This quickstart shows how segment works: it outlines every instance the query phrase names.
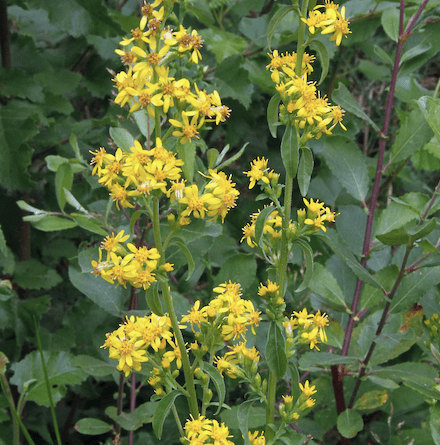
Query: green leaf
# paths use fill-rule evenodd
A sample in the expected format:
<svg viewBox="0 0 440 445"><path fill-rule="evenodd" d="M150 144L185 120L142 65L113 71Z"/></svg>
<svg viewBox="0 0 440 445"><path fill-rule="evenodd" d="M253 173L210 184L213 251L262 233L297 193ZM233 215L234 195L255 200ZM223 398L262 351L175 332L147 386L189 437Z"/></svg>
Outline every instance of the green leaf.
<svg viewBox="0 0 440 445"><path fill-rule="evenodd" d="M321 238L333 251L344 263L348 265L358 278L362 279L364 282L369 284L375 288L381 288L381 286L373 276L363 267L360 264L349 250L349 249L344 240L334 231L330 231L325 234L320 235Z"/></svg>
<svg viewBox="0 0 440 445"><path fill-rule="evenodd" d="M101 420L93 418L83 418L78 421L74 427L78 432L82 434L93 435L97 435L104 434L112 430L112 426Z"/></svg>
<svg viewBox="0 0 440 445"><path fill-rule="evenodd" d="M196 149L196 145L194 141L187 141L185 144L177 143L177 151L179 159L184 160L184 165L182 166L183 172L187 181L192 182L194 174L194 169Z"/></svg>
<svg viewBox="0 0 440 445"><path fill-rule="evenodd" d="M375 384L390 390L398 389L400 386L392 380L390 379L386 379L378 377L375 375L370 375L366 378Z"/></svg>
<svg viewBox="0 0 440 445"><path fill-rule="evenodd" d="M402 228L396 229L386 233L382 235L377 235L377 237L383 244L390 245L400 245L405 244L409 246L413 245L417 241L426 236L434 230L436 226L436 220L433 218L428 221L425 221L422 226L418 226L412 230L406 230Z"/></svg>
<svg viewBox="0 0 440 445"><path fill-rule="evenodd" d="M422 54L430 50L432 46L431 44L420 44L409 48L408 50L403 53L400 62L402 64L408 60L409 60Z"/></svg>
<svg viewBox="0 0 440 445"><path fill-rule="evenodd" d="M219 400L218 403L218 408L214 415L219 414L222 408L225 398L226 392L225 385L223 377L217 369L217 368L210 364L211 363L204 362L203 366L203 370L207 373L212 380L216 388Z"/></svg>
<svg viewBox="0 0 440 445"><path fill-rule="evenodd" d="M297 366L293 363L288 363L288 367L290 375L290 382L289 382L291 387L290 391L290 395L292 395L293 399L293 400L297 400L300 396L301 392L299 385L300 381L300 377L299 372Z"/></svg>
<svg viewBox="0 0 440 445"><path fill-rule="evenodd" d="M215 168L220 171L232 163L239 159L244 152L244 151L249 144L250 143L246 142L239 151L229 158L220 164L219 164L222 160L227 151L226 149L229 149L229 143L222 151L219 156L216 162Z"/></svg>
<svg viewBox="0 0 440 445"><path fill-rule="evenodd" d="M68 203L78 211L82 212L84 214L88 215L88 211L79 203L70 191L65 188L64 189L64 196L67 203Z"/></svg>
<svg viewBox="0 0 440 445"><path fill-rule="evenodd" d="M315 369L320 366L325 367L342 364L347 365L352 365L356 366L359 365L359 360L355 357L343 356L337 355L333 353L321 352L306 352L302 354L299 360L299 367L304 370L310 370Z"/></svg>
<svg viewBox="0 0 440 445"><path fill-rule="evenodd" d="M72 169L69 163L63 163L58 169L56 173L55 182L55 188L58 204L62 212L64 212L64 208L66 204L66 199L64 195L64 189L71 190L73 183L73 174Z"/></svg>
<svg viewBox="0 0 440 445"><path fill-rule="evenodd" d="M364 428L364 423L362 418L359 413L352 409L347 409L338 415L337 422L337 428L339 432L343 437L348 438L353 438Z"/></svg>
<svg viewBox="0 0 440 445"><path fill-rule="evenodd" d="M327 138L325 142L325 147L322 153L326 162L333 174L347 191L352 196L359 201L364 202L369 189L369 181L368 171L364 157L358 146L352 141L344 136L333 136Z"/></svg>
<svg viewBox="0 0 440 445"><path fill-rule="evenodd" d="M284 166L287 171L293 179L297 172L298 167L299 155L299 144L298 133L295 127L287 126L281 142L281 154Z"/></svg>
<svg viewBox="0 0 440 445"><path fill-rule="evenodd" d="M221 60L217 66L215 72L216 77L215 81L218 92L222 98L225 97L229 97L238 101L247 109L249 109L251 103L251 99L254 89L254 84L250 81L248 71L242 67L243 61L241 54L235 54ZM226 46L230 45L229 41Z"/></svg>
<svg viewBox="0 0 440 445"><path fill-rule="evenodd" d="M173 243L173 244L177 245L182 251L184 254L187 260L188 264L188 271L186 281L188 281L192 276L194 272L195 266L195 264L192 256L191 253L187 247L181 242L177 241Z"/></svg>
<svg viewBox="0 0 440 445"><path fill-rule="evenodd" d="M397 291L392 300L389 312L398 312L407 309L431 288L439 283L440 283L440 266L434 267L426 267L415 271L403 278Z"/></svg>
<svg viewBox="0 0 440 445"><path fill-rule="evenodd" d="M13 274L14 270L15 262L14 255L12 251L6 243L6 241L1 225L0 226L0 267L5 274ZM0 284L2 281L0 278Z"/></svg>
<svg viewBox="0 0 440 445"><path fill-rule="evenodd" d="M202 29L200 33L208 50L212 52L215 56L217 63L220 64L230 56L237 55L241 55L248 45L248 41L242 37L230 32L223 31L217 28L212 28L210 29ZM247 72L246 74L245 80L247 77Z"/></svg>
<svg viewBox="0 0 440 445"><path fill-rule="evenodd" d="M90 215L86 215L74 213L69 214L77 224L84 229L96 234L103 236L107 236L108 232L104 229L100 221Z"/></svg>
<svg viewBox="0 0 440 445"><path fill-rule="evenodd" d="M164 315L160 301L157 282L153 282L150 287L150 288L146 290L146 301L149 308L153 313L157 315L162 316Z"/></svg>
<svg viewBox="0 0 440 445"><path fill-rule="evenodd" d="M255 284L257 273L257 263L254 254L237 253L239 254L231 255L221 268L215 280L216 285L230 280L234 282L240 283L244 292L251 288Z"/></svg>
<svg viewBox="0 0 440 445"><path fill-rule="evenodd" d="M431 431L432 437L435 443L435 445L440 445L440 406L436 404L437 405L431 405L429 409L430 411L430 417L429 426Z"/></svg>
<svg viewBox="0 0 440 445"><path fill-rule="evenodd" d="M266 361L270 370L276 378L282 378L287 370L287 360L285 348L285 340L283 336L280 328L275 322L271 322L269 329L265 353L266 357Z"/></svg>
<svg viewBox="0 0 440 445"><path fill-rule="evenodd" d="M120 317L125 313L125 307L124 303L130 292L120 286L116 288L111 284L107 282L100 277L97 277L90 273L83 273L71 262L69 265L69 278L73 285L81 292L105 311L113 316ZM79 261L84 257L88 258L88 253L87 250L79 253ZM96 254L96 260L99 258Z"/></svg>
<svg viewBox="0 0 440 445"><path fill-rule="evenodd" d="M81 383L87 378L87 374L75 366L73 356L65 352L43 352L43 356L46 366L51 387L52 396L54 403L58 402L66 393L66 385L76 385ZM37 380L27 394L27 400L48 407L49 405L49 398L46 389L39 351L33 351L22 360L11 365L14 375L9 381L18 387L19 392L22 393L26 382L34 379Z"/></svg>
<svg viewBox="0 0 440 445"><path fill-rule="evenodd" d="M32 226L39 230L46 232L66 230L77 226L78 224L70 219L48 214L32 215L24 217L23 220L26 221L31 222Z"/></svg>
<svg viewBox="0 0 440 445"><path fill-rule="evenodd" d="M362 410L366 410L375 409L381 406L387 402L389 397L387 390L373 390L363 394L360 398L357 399L353 407L355 409Z"/></svg>
<svg viewBox="0 0 440 445"><path fill-rule="evenodd" d="M135 111L132 115L135 120L135 121L143 136L147 138L149 138L153 131L155 127L155 120L151 118L146 110L137 110L139 111Z"/></svg>
<svg viewBox="0 0 440 445"><path fill-rule="evenodd" d="M399 10L395 7L390 7L383 12L381 18L381 23L384 30L390 39L397 43L399 36Z"/></svg>
<svg viewBox="0 0 440 445"><path fill-rule="evenodd" d="M239 428L243 436L245 445L251 445L249 437L249 419L251 411L252 406L255 400L247 400L239 405L238 410L237 416Z"/></svg>
<svg viewBox="0 0 440 445"><path fill-rule="evenodd" d="M278 92L270 99L267 110L267 119L270 132L273 138L277 138L277 129L279 125L279 105L281 101L281 98Z"/></svg>
<svg viewBox="0 0 440 445"><path fill-rule="evenodd" d="M133 412L127 413L128 412L123 412L118 415L117 408L114 406L109 407L105 410L105 414L111 418L125 430L130 431L134 431L141 427L142 425L147 423L151 423L154 417L155 410L157 409L159 402L146 402L136 408Z"/></svg>
<svg viewBox="0 0 440 445"><path fill-rule="evenodd" d="M380 46L376 45L374 45L374 53L385 63L391 66L393 66L393 61L387 52L384 51Z"/></svg>
<svg viewBox="0 0 440 445"><path fill-rule="evenodd" d="M32 259L25 261L16 263L16 266L14 272L14 280L16 284L24 289L50 289L60 283L62 279L54 269L50 269L45 265L34 259Z"/></svg>
<svg viewBox="0 0 440 445"><path fill-rule="evenodd" d="M311 150L307 147L302 147L301 150L302 154L300 159L297 178L301 194L304 198L307 194L308 190L314 165L313 154Z"/></svg>
<svg viewBox="0 0 440 445"><path fill-rule="evenodd" d="M307 288L313 275L314 270L313 251L309 244L302 239L296 239L293 244L298 244L301 248L303 252L306 263L306 268L303 281L300 286L296 290L297 293Z"/></svg>
<svg viewBox="0 0 440 445"><path fill-rule="evenodd" d="M332 101L340 105L344 110L349 112L366 121L378 132L380 131L379 127L374 123L368 115L367 116L356 100L347 89L344 84L340 82L337 89L332 93Z"/></svg>
<svg viewBox="0 0 440 445"><path fill-rule="evenodd" d="M404 205L397 203L393 201L381 213L378 219L376 230L376 236L388 233L392 231L400 228L404 226L411 221L416 220L419 218L418 212L417 212L409 206L405 204Z"/></svg>
<svg viewBox="0 0 440 445"><path fill-rule="evenodd" d="M75 356L75 365L80 368L89 375L96 377L102 377L107 376L111 374L115 371L115 365L96 358L88 355L80 355Z"/></svg>
<svg viewBox="0 0 440 445"><path fill-rule="evenodd" d="M345 301L345 297L336 280L329 270L317 262L314 267L314 272L312 278L309 283L309 288L315 293L322 297L332 308L345 310L346 311L350 311Z"/></svg>
<svg viewBox="0 0 440 445"><path fill-rule="evenodd" d="M170 411L174 403L176 398L183 394L178 390L174 390L168 394L161 399L154 414L152 425L155 433L156 437L160 440L162 436L163 426L164 422Z"/></svg>
<svg viewBox="0 0 440 445"><path fill-rule="evenodd" d="M440 104L439 100L428 96L422 96L417 102L417 103L425 118L434 133L440 142Z"/></svg>
<svg viewBox="0 0 440 445"><path fill-rule="evenodd" d="M126 130L122 128L116 127L110 127L109 133L111 138L117 146L119 148L126 152L130 152L130 147L134 147L134 140L131 134Z"/></svg>
<svg viewBox="0 0 440 445"><path fill-rule="evenodd" d="M320 60L321 67L322 69L320 79L318 83L319 86L323 81L324 81L327 76L329 67L329 55L326 47L323 43L318 40L313 40L310 45L317 53Z"/></svg>
<svg viewBox="0 0 440 445"><path fill-rule="evenodd" d="M432 136L432 132L420 109L417 108L412 110L408 117L401 125L391 149L389 164L398 163L404 160L420 150L425 144L429 142Z"/></svg>
<svg viewBox="0 0 440 445"><path fill-rule="evenodd" d="M292 13L292 17L295 10L293 6L289 5L284 5L279 8L272 17L270 23L269 23L267 39L268 39L268 46L270 50L271 48L271 44L273 36L278 26L287 14Z"/></svg>
<svg viewBox="0 0 440 445"><path fill-rule="evenodd" d="M266 254L265 250L264 239L264 227L268 218L269 218L271 213L277 209L273 206L267 206L259 213L255 225L255 240L260 249L260 251L268 262L270 261Z"/></svg>

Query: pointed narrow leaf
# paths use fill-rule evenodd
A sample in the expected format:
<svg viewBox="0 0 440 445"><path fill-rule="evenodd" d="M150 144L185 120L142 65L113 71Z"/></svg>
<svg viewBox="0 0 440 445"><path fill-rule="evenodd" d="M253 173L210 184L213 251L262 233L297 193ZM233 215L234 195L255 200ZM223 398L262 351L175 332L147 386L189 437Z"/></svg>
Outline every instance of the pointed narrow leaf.
<svg viewBox="0 0 440 445"><path fill-rule="evenodd" d="M292 396L294 401L296 401L299 397L301 393L301 391L299 387L300 377L298 369L296 365L292 363L289 363L288 365L290 376L290 382L291 388L290 392Z"/></svg>
<svg viewBox="0 0 440 445"><path fill-rule="evenodd" d="M303 252L306 263L306 268L303 281L300 286L296 290L297 293L307 288L311 279L313 275L314 266L313 257L313 251L310 246L306 241L301 239L298 239L293 242L299 245Z"/></svg>
<svg viewBox="0 0 440 445"><path fill-rule="evenodd" d="M272 38L276 29L281 21L289 12L294 11L294 10L293 6L286 5L279 8L272 17L268 27L268 36L267 34L268 44L269 48L271 48L271 44Z"/></svg>
<svg viewBox="0 0 440 445"><path fill-rule="evenodd" d="M374 129L378 132L380 131L379 127L374 123L368 115L367 116L358 103L345 86L345 85L339 82L338 88L333 92L332 97L332 101L340 105L344 110L352 113L358 117L370 123Z"/></svg>
<svg viewBox="0 0 440 445"><path fill-rule="evenodd" d="M269 368L276 378L282 378L286 372L287 366L287 360L285 348L285 340L282 334L280 327L274 322L272 322L269 329L266 347L266 361L269 367Z"/></svg>
<svg viewBox="0 0 440 445"><path fill-rule="evenodd" d="M249 426L248 428L249 421L250 411L255 400L249 400L239 405L237 415L239 428L243 436L245 445L251 445L249 438Z"/></svg>
<svg viewBox="0 0 440 445"><path fill-rule="evenodd" d="M48 212L43 210L38 209L30 205L24 201L23 200L19 200L18 202L17 200L17 206L18 204L19 208L23 210L34 214L35 215L41 215L48 214Z"/></svg>
<svg viewBox="0 0 440 445"><path fill-rule="evenodd" d="M109 131L110 137L114 141L118 148L120 148L124 151L128 152L130 151L130 147L134 146L134 140L131 134L126 130L122 128L116 127L111 127Z"/></svg>
<svg viewBox="0 0 440 445"><path fill-rule="evenodd" d="M193 258L190 251L189 250L182 242L178 241L177 240L174 244L178 246L184 254L187 260L188 266L188 272L186 280L187 282L191 277L194 272L195 266L195 264Z"/></svg>
<svg viewBox="0 0 440 445"><path fill-rule="evenodd" d="M150 118L147 111L145 110L138 110L132 114L138 127L144 137L145 136L147 139L151 135L155 127L155 120Z"/></svg>
<svg viewBox="0 0 440 445"><path fill-rule="evenodd" d="M332 230L327 232L326 234L320 234L321 238L333 251L344 263L348 265L358 278L362 279L364 282L369 284L375 288L380 288L382 287L378 281L363 267L361 265L350 251L344 240L338 235L336 231Z"/></svg>
<svg viewBox="0 0 440 445"><path fill-rule="evenodd" d="M64 188L64 195L67 202L68 203L77 210L83 213L88 214L87 210L79 203L73 195L68 189Z"/></svg>
<svg viewBox="0 0 440 445"><path fill-rule="evenodd" d="M246 148L249 144L249 142L246 142L240 150L235 154L219 165L216 165L215 169L220 170L229 165L239 158L240 158ZM221 162L221 159L223 159L222 153L217 161L217 162ZM227 146L229 149L229 145L228 144L225 148L226 150ZM224 149L222 152L223 153Z"/></svg>
<svg viewBox="0 0 440 445"><path fill-rule="evenodd" d="M157 282L153 282L150 287L150 288L146 290L146 301L150 310L155 314L160 316L164 315L160 301Z"/></svg>
<svg viewBox="0 0 440 445"><path fill-rule="evenodd" d="M77 224L81 227L93 233L103 236L107 236L108 232L104 229L99 221L92 217L88 215L81 214L75 213L71 213L70 215Z"/></svg>
<svg viewBox="0 0 440 445"><path fill-rule="evenodd" d="M431 432L432 437L435 443L435 445L440 445L440 406L436 404L437 405L431 405L430 408L430 418L429 425Z"/></svg>
<svg viewBox="0 0 440 445"><path fill-rule="evenodd" d="M298 167L299 155L299 142L297 130L291 126L287 126L281 143L281 154L284 166L287 172L289 172L292 178L296 176L297 171Z"/></svg>
<svg viewBox="0 0 440 445"><path fill-rule="evenodd" d="M270 132L273 138L277 138L277 129L279 125L279 106L281 98L278 92L270 100L267 110L267 119Z"/></svg>
<svg viewBox="0 0 440 445"><path fill-rule="evenodd" d="M71 190L73 183L73 172L69 162L61 164L56 173L55 182L55 188L57 201L60 208L62 212L64 212L64 208L66 204L66 198L64 194L64 189Z"/></svg>
<svg viewBox="0 0 440 445"><path fill-rule="evenodd" d="M33 215L24 217L23 220L31 222L32 226L39 230L46 232L57 231L69 229L77 226L78 224L73 220L49 214L43 215Z"/></svg>
<svg viewBox="0 0 440 445"><path fill-rule="evenodd" d="M262 254L269 263L270 261L265 252L264 245L264 236L263 238L265 224L270 215L276 208L273 206L268 206L261 211L258 216L256 221L255 228L255 240L260 249Z"/></svg>
<svg viewBox="0 0 440 445"><path fill-rule="evenodd" d="M328 72L329 64L329 55L326 46L321 42L317 40L313 40L310 46L314 49L315 49L318 54L318 56L320 60L322 69L320 79L318 83L319 86L327 76Z"/></svg>
<svg viewBox="0 0 440 445"><path fill-rule="evenodd" d="M311 151L308 147L302 147L300 152L302 152L299 164L297 178L300 191L301 194L304 198L307 194L308 190L314 165L313 155Z"/></svg>
<svg viewBox="0 0 440 445"><path fill-rule="evenodd" d="M139 218L144 212L140 210L136 210L132 215L130 219L130 233L133 233L133 230L134 226Z"/></svg>
<svg viewBox="0 0 440 445"><path fill-rule="evenodd" d="M162 436L164 422L170 411L174 403L176 398L183 394L178 390L174 390L162 398L158 405L153 418L152 424L156 437L160 440Z"/></svg>
<svg viewBox="0 0 440 445"><path fill-rule="evenodd" d="M216 388L219 400L218 403L218 408L214 415L217 415L221 411L224 401L226 392L225 387L224 379L218 370L212 365L206 362L205 362L203 366L204 371L209 375L213 382Z"/></svg>

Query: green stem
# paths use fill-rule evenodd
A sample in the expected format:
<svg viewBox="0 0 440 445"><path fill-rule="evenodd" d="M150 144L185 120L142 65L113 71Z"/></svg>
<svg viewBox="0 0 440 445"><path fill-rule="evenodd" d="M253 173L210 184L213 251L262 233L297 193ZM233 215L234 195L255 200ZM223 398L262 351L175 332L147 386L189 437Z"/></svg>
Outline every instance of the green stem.
<svg viewBox="0 0 440 445"><path fill-rule="evenodd" d="M162 294L172 326L177 344L180 350L186 385L186 388L188 392L188 401L190 412L196 420L199 416L198 406L193 375L188 355L186 350L185 345L174 308L167 279L167 281L160 281ZM153 198L153 218L152 218L155 243L161 257L159 261L161 265L165 263L164 251L160 231L159 208L159 199L156 197Z"/></svg>
<svg viewBox="0 0 440 445"><path fill-rule="evenodd" d="M275 434L273 430L269 425L274 424L275 410L276 385L276 379L273 373L269 371L268 389L267 396L266 419L266 424L265 437L267 442L269 442L273 439Z"/></svg>

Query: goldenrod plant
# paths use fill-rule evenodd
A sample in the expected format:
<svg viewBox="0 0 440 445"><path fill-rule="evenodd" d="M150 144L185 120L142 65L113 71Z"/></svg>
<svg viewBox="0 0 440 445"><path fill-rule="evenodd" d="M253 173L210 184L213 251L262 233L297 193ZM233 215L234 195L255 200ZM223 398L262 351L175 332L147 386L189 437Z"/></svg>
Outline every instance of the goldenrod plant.
<svg viewBox="0 0 440 445"><path fill-rule="evenodd" d="M13 55L36 53L34 62L13 67L5 54L6 74L1 73L0 184L9 191L21 210L29 213L21 220L39 230L31 245L26 226L20 226L20 258L9 247L14 237L0 230L0 320L5 320L0 343L1 378L0 423L11 423L0 435L0 443L66 443L222 445L385 444L440 443L438 308L439 292L439 112L437 62L440 10L436 2L321 1L309 0L157 0L151 1L33 0L6 8L12 19L0 31L11 28ZM9 44L1 33L2 52Z"/></svg>

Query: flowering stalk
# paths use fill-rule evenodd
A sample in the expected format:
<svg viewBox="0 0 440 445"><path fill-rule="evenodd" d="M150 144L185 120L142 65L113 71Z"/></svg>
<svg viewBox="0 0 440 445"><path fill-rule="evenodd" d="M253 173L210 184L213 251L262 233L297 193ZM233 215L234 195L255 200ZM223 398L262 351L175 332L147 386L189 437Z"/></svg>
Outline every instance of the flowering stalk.
<svg viewBox="0 0 440 445"><path fill-rule="evenodd" d="M199 415L197 400L193 375L182 335L180 330L169 289L168 280L161 280L160 283L163 297L172 326L174 333L181 355L182 365L184 372L186 384L186 388L188 393L188 402L191 415L196 419ZM161 257L160 262L165 265L163 247L161 238L159 214L159 199L154 197L152 220L155 243Z"/></svg>

